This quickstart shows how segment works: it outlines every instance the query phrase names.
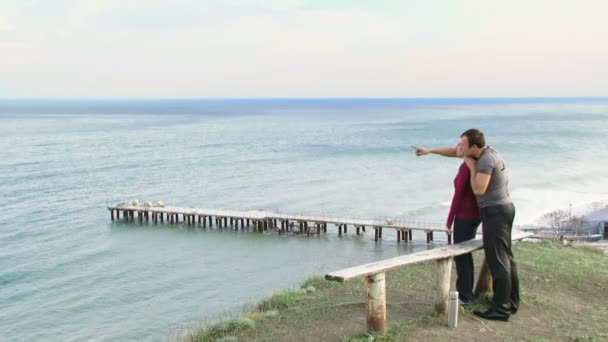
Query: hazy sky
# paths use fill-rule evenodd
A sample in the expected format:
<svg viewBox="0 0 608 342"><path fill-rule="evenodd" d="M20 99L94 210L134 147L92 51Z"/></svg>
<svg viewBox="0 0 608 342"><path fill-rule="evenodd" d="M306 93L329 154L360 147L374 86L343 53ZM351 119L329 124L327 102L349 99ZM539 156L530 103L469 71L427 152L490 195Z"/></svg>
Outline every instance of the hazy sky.
<svg viewBox="0 0 608 342"><path fill-rule="evenodd" d="M0 0L0 98L31 97L260 97L390 96L405 97L430 96L608 96L608 0L417 0L374 1L342 0L170 0Z"/></svg>

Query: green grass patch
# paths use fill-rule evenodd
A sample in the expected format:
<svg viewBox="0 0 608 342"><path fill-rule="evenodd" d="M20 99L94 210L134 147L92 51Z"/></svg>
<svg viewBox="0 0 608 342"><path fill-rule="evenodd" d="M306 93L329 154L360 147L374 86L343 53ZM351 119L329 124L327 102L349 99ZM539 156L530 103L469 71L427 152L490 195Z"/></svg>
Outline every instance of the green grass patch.
<svg viewBox="0 0 608 342"><path fill-rule="evenodd" d="M255 326L255 321L249 318L237 318L220 322L190 337L190 340L194 342L199 342L214 341L220 338L225 337L228 335L244 331L251 329Z"/></svg>
<svg viewBox="0 0 608 342"><path fill-rule="evenodd" d="M518 313L507 323L484 322L473 316L472 311L488 307L490 293L477 299L460 313L459 326L455 331L446 327L447 318L434 312L435 282L434 263L430 262L400 268L387 273L387 296L388 330L386 334L365 332L365 306L366 284L364 279L355 279L344 283L330 282L319 276L309 278L297 289L277 292L238 319L229 320L198 331L187 339L194 341L215 341L224 338L236 338L240 341L391 341L414 340L434 341L455 340L493 340L534 341L570 340L579 341L608 339L608 304L608 258L594 249L565 246L550 242L538 243L521 242L514 245L514 253L519 269L522 304ZM478 271L483 259L483 252L474 252L474 260ZM456 282L454 271L452 282Z"/></svg>

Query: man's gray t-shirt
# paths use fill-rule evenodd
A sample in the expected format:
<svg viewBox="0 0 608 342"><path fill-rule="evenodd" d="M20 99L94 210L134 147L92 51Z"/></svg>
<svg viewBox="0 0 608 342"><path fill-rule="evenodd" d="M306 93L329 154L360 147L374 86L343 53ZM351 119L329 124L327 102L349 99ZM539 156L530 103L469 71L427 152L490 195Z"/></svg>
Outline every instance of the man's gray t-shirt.
<svg viewBox="0 0 608 342"><path fill-rule="evenodd" d="M507 167L503 159L497 151L489 146L485 148L477 162L477 169L479 173L487 174L491 176L486 192L482 195L477 196L477 200L480 208L491 206L508 204L512 202L510 196L508 187L509 183L509 177Z"/></svg>

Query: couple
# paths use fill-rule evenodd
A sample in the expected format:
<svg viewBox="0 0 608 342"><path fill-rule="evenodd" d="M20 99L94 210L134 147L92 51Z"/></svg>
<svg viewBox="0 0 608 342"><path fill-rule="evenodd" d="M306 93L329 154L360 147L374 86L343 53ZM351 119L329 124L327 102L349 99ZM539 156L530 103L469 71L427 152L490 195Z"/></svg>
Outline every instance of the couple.
<svg viewBox="0 0 608 342"><path fill-rule="evenodd" d="M478 129L470 129L461 134L457 147L415 147L417 157L431 153L449 157L465 158L454 181L455 191L446 225L449 230L454 226L454 243L474 239L479 223L483 222L483 239L485 256L493 278L493 296L490 309L484 311L475 311L474 314L485 319L507 321L511 315L517 312L520 299L517 269L511 249L511 234L515 213L514 206L510 198L508 186L508 174L505 162L497 151L486 145L484 134ZM473 298L474 267L471 253L455 257L457 272L457 288L461 304L468 304Z"/></svg>

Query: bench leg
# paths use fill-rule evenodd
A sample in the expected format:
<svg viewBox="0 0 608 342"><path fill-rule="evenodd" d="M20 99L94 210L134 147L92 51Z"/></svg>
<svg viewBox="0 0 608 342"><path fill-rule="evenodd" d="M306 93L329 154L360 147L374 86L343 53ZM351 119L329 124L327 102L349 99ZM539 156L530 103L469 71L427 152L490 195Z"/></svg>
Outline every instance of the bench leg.
<svg viewBox="0 0 608 342"><path fill-rule="evenodd" d="M474 292L474 296L477 297L491 290L493 281L489 267L484 257L484 261L480 270L478 280Z"/></svg>
<svg viewBox="0 0 608 342"><path fill-rule="evenodd" d="M436 286L437 294L436 303L435 307L438 312L443 314L447 314L448 310L449 293L450 285L450 280L452 271L453 257L436 260Z"/></svg>
<svg viewBox="0 0 608 342"><path fill-rule="evenodd" d="M366 316L367 330L376 332L385 333L387 329L386 318L386 302L385 279L385 273L380 273L368 276L367 277L367 291Z"/></svg>

